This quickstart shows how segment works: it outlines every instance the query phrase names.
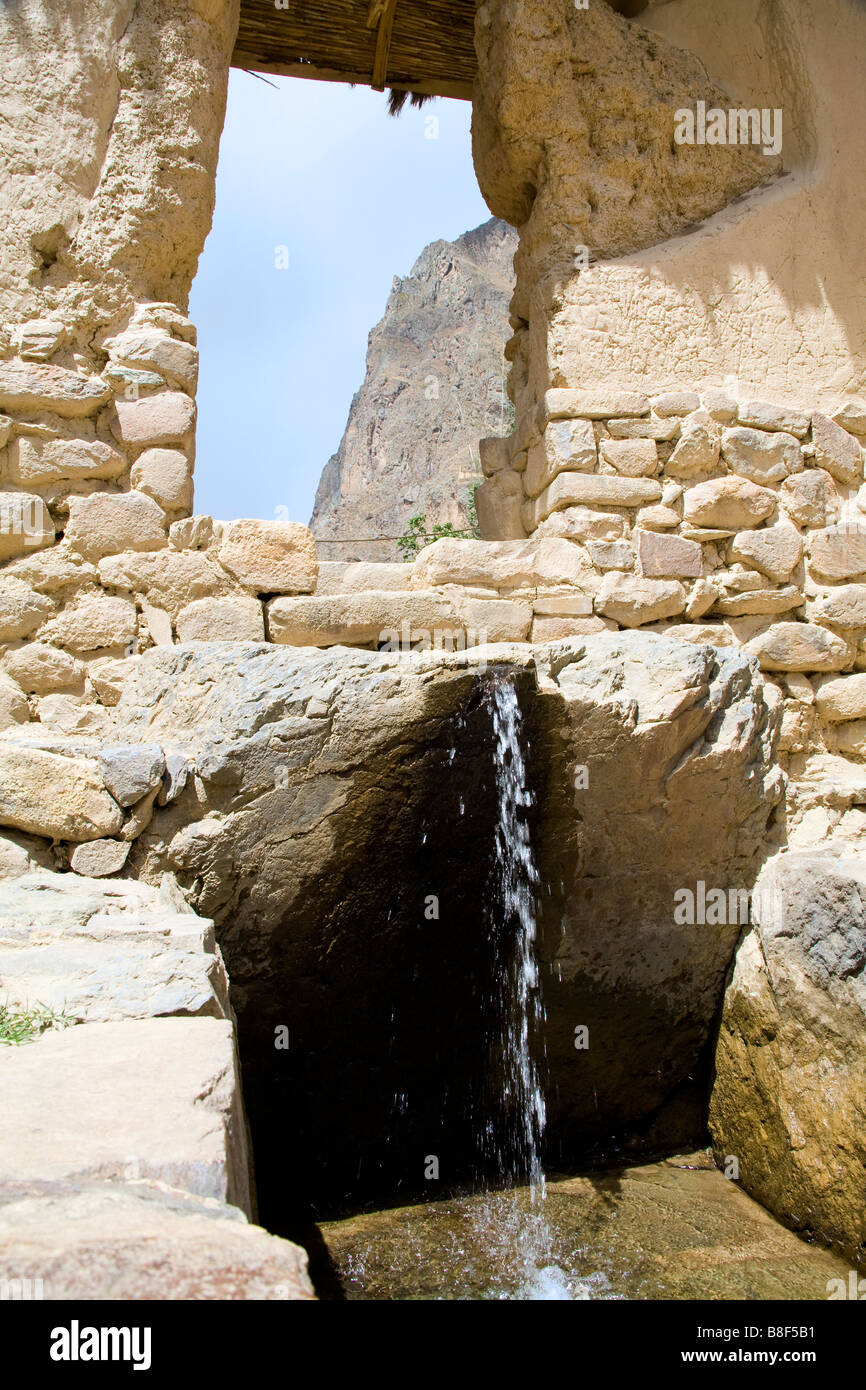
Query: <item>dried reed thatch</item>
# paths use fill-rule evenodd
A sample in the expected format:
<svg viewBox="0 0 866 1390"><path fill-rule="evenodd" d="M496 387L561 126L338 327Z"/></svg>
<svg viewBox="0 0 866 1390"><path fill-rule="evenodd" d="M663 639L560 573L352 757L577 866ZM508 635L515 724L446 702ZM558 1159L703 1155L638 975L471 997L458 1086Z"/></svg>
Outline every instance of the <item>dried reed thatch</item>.
<svg viewBox="0 0 866 1390"><path fill-rule="evenodd" d="M370 85L419 96L442 95L469 99L477 65L474 44L475 0L291 0L288 9L278 9L273 0L241 0L240 23L233 64L257 72L283 74Z"/></svg>

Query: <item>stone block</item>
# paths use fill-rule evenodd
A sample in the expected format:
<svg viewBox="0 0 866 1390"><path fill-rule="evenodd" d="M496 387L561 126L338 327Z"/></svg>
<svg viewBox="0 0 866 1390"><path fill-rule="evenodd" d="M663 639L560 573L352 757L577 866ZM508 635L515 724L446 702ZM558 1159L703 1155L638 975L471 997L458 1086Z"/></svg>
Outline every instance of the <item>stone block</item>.
<svg viewBox="0 0 866 1390"><path fill-rule="evenodd" d="M104 649L128 646L137 635L137 614L135 605L121 598L102 595L82 599L74 608L67 609L45 626L41 637L76 654Z"/></svg>
<svg viewBox="0 0 866 1390"><path fill-rule="evenodd" d="M686 491L684 503L684 520L703 527L733 530L752 527L769 516L776 508L776 494L743 478L731 476L698 484Z"/></svg>
<svg viewBox="0 0 866 1390"><path fill-rule="evenodd" d="M247 519L231 522L225 527L219 552L219 562L245 587L257 593L310 593L316 588L317 558L314 538L306 527L294 522L273 522Z"/></svg>
<svg viewBox="0 0 866 1390"><path fill-rule="evenodd" d="M582 417L590 419L601 419L649 415L650 411L650 400L640 393L605 387L587 390L557 388L546 391L539 415L539 428L543 429L549 420Z"/></svg>
<svg viewBox="0 0 866 1390"><path fill-rule="evenodd" d="M600 450L602 460L616 471L619 475L630 478L654 477L658 470L658 452L656 443L653 439L619 440L610 439L601 441Z"/></svg>
<svg viewBox="0 0 866 1390"><path fill-rule="evenodd" d="M805 438L809 428L809 416L796 409L757 400L749 400L740 405L738 415L740 423L745 426L771 432L785 432L800 439Z"/></svg>
<svg viewBox="0 0 866 1390"><path fill-rule="evenodd" d="M175 625L179 642L200 641L247 641L260 642L265 640L264 618L261 603L255 598L244 596L233 596L220 598L206 598L194 600L178 613Z"/></svg>
<svg viewBox="0 0 866 1390"><path fill-rule="evenodd" d="M578 505L609 507L633 508L656 502L661 496L661 484L654 478L631 478L614 475L562 473L535 500L524 503L523 518L527 531L531 531L553 512Z"/></svg>
<svg viewBox="0 0 866 1390"><path fill-rule="evenodd" d="M638 544L638 555L643 575L648 578L697 578L701 576L703 568L702 546L677 536L642 529L637 532Z"/></svg>
<svg viewBox="0 0 866 1390"><path fill-rule="evenodd" d="M793 521L802 526L824 528L838 519L841 503L832 478L828 472L821 468L811 467L802 472L785 479L780 488L780 504Z"/></svg>
<svg viewBox="0 0 866 1390"><path fill-rule="evenodd" d="M755 636L745 644L746 651L757 658L762 669L768 671L819 672L839 671L850 662L849 645L839 636L816 624L795 622L781 622Z"/></svg>
<svg viewBox="0 0 866 1390"><path fill-rule="evenodd" d="M93 560L127 551L153 551L167 546L165 513L152 499L139 492L124 493L95 493L89 496L70 498L69 520L64 537L69 546L88 559Z"/></svg>
<svg viewBox="0 0 866 1390"><path fill-rule="evenodd" d="M9 450L8 479L18 486L43 486L62 480L109 480L117 478L125 471L127 464L123 455L109 445L99 440L30 438L24 434L14 440Z"/></svg>
<svg viewBox="0 0 866 1390"><path fill-rule="evenodd" d="M113 836L120 830L123 818L120 807L106 790L95 763L89 760L62 756L35 748L24 748L0 744L0 824L52 839L82 841Z"/></svg>
<svg viewBox="0 0 866 1390"><path fill-rule="evenodd" d="M722 438L722 455L732 473L764 486L782 481L791 474L802 471L804 464L801 447L797 439L789 433L765 433L757 429L737 427L724 430Z"/></svg>
<svg viewBox="0 0 866 1390"><path fill-rule="evenodd" d="M647 579L609 572L604 578L595 602L597 612L614 620L624 627L633 628L662 619L676 616L685 610L686 595L682 585L674 580Z"/></svg>
<svg viewBox="0 0 866 1390"><path fill-rule="evenodd" d="M118 437L125 445L145 447L166 446L187 447L191 442L195 424L195 402L183 392L168 391L131 401L118 399L116 403L116 419L114 427Z"/></svg>
<svg viewBox="0 0 866 1390"><path fill-rule="evenodd" d="M131 472L131 483L133 487L150 497L166 511L190 510L193 497L192 468L186 454L179 450L163 448L152 448L143 452L133 465Z"/></svg>
<svg viewBox="0 0 866 1390"><path fill-rule="evenodd" d="M860 484L863 479L863 451L857 439L837 423L820 413L812 416L812 429L816 463L844 485Z"/></svg>
<svg viewBox="0 0 866 1390"><path fill-rule="evenodd" d="M107 402L111 394L109 386L97 377L87 377L61 367L18 361L0 362L0 409L21 413L47 411L64 418L81 418L95 414L101 406Z"/></svg>

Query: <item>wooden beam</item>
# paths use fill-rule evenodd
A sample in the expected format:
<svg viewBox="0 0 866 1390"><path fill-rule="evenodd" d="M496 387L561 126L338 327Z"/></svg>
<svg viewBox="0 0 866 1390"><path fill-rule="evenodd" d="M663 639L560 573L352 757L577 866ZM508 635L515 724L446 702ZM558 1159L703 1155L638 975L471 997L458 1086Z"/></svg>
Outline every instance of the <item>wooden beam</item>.
<svg viewBox="0 0 866 1390"><path fill-rule="evenodd" d="M378 27L386 5L386 0L370 0L368 15L366 23L366 27L370 29L374 29Z"/></svg>
<svg viewBox="0 0 866 1390"><path fill-rule="evenodd" d="M385 87L395 13L397 0L382 0L381 12L379 16L376 52L374 61L372 79L370 84L373 90L383 91ZM377 4L377 0L372 0L371 11L373 5Z"/></svg>
<svg viewBox="0 0 866 1390"><path fill-rule="evenodd" d="M322 67L308 62L263 62L253 54L237 50L233 55L231 63L232 67L250 72L278 76L289 76L322 81L364 86L370 85L370 73ZM473 84L467 81L432 78L418 81L395 79L388 84L396 89L425 95L472 101Z"/></svg>

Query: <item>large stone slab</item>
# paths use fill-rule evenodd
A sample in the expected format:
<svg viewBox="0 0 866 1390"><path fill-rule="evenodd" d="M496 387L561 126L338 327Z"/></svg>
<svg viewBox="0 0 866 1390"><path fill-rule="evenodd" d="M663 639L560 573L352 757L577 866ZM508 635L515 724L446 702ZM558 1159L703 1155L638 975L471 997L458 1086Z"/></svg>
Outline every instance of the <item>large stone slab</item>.
<svg viewBox="0 0 866 1390"><path fill-rule="evenodd" d="M281 1301L314 1299L307 1271L307 1255L300 1247L248 1224L240 1209L206 1198L197 1198L159 1183L146 1181L114 1182L83 1178L51 1181L19 1180L0 1185L0 1281L38 1280L45 1301L105 1300L110 1302L233 1300Z"/></svg>
<svg viewBox="0 0 866 1390"><path fill-rule="evenodd" d="M739 532L731 543L730 559L755 567L772 580L783 583L790 579L802 556L803 544L799 532L792 525L781 524L757 530Z"/></svg>
<svg viewBox="0 0 866 1390"><path fill-rule="evenodd" d="M815 414L812 418L812 429L816 462L842 484L851 485L862 481L864 456L859 441L837 423L821 414Z"/></svg>
<svg viewBox="0 0 866 1390"><path fill-rule="evenodd" d="M191 508L193 499L192 466L183 450L164 448L151 448L144 451L132 466L130 480L133 487L149 496L167 511L187 511Z"/></svg>
<svg viewBox="0 0 866 1390"><path fill-rule="evenodd" d="M250 1210L247 1152L232 1026L227 1020L212 1018L161 1018L109 1023L85 1023L62 1030L52 1030L25 1046L4 1048L0 1054L0 1084L8 1117L0 1157L0 1183L91 1178L156 1180L174 1188Z"/></svg>
<svg viewBox="0 0 866 1390"><path fill-rule="evenodd" d="M819 596L814 602L811 615L831 625L846 629L866 628L866 584L842 584Z"/></svg>
<svg viewBox="0 0 866 1390"><path fill-rule="evenodd" d="M648 439L610 439L601 441L600 452L603 462L608 465L619 475L632 478L645 477L653 477L659 470L658 450L655 441Z"/></svg>
<svg viewBox="0 0 866 1390"><path fill-rule="evenodd" d="M866 573L866 527L853 524L842 524L811 532L808 543L809 568L817 577L829 580L842 580Z"/></svg>
<svg viewBox="0 0 866 1390"><path fill-rule="evenodd" d="M48 943L0 945L0 988L9 1007L25 1009L36 1002L75 1023L111 1023L125 1020L180 1016L224 1019L229 1016L227 981L221 956L168 940L153 939L145 919L141 934L125 923L122 930L112 934L109 928L99 941L56 939Z"/></svg>
<svg viewBox="0 0 866 1390"><path fill-rule="evenodd" d="M126 469L127 463L123 455L109 445L99 440L59 439L43 439L20 436L10 445L8 471L9 480L20 486L46 485L64 479L75 480L84 479L109 480L119 477Z"/></svg>
<svg viewBox="0 0 866 1390"><path fill-rule="evenodd" d="M676 580L644 578L616 572L605 574L595 602L597 611L626 627L633 628L655 621L676 616L685 610L686 596L683 586Z"/></svg>
<svg viewBox="0 0 866 1390"><path fill-rule="evenodd" d="M795 408L774 404L759 400L749 400L739 404L738 417L741 424L759 430L773 432L785 432L799 439L805 438L809 428L809 417Z"/></svg>
<svg viewBox="0 0 866 1390"><path fill-rule="evenodd" d="M840 499L831 475L825 469L810 468L802 472L791 476L782 483L780 490L780 504L797 525L812 527L827 527L839 517Z"/></svg>
<svg viewBox="0 0 866 1390"><path fill-rule="evenodd" d="M866 673L853 673L848 675L824 678L815 683L815 703L821 717L829 722L833 723L866 718Z"/></svg>
<svg viewBox="0 0 866 1390"><path fill-rule="evenodd" d="M733 978L726 994L715 1058L715 1080L710 1105L710 1124L717 1153L738 1158L740 1180L746 1190L787 1224L856 1259L866 1239L866 1079L862 1062L866 1048L866 929L864 925L866 869L859 859L795 852L773 860L762 873L753 896L752 929L738 950Z"/></svg>
<svg viewBox="0 0 866 1390"><path fill-rule="evenodd" d="M722 448L723 456L732 473L745 477L757 484L764 485L780 482L792 473L800 472L804 466L801 449L797 439L791 434L782 432L769 434L757 429L736 427L723 432Z"/></svg>
<svg viewBox="0 0 866 1390"><path fill-rule="evenodd" d="M365 592L369 590L386 591L404 591L410 589L413 566L402 561L390 562L363 561L359 562L326 561L319 563L316 590L316 596Z"/></svg>
<svg viewBox="0 0 866 1390"><path fill-rule="evenodd" d="M192 440L196 414L195 401L182 392L164 392L137 400L118 399L116 406L117 412L116 431L119 439L126 445L151 447L158 446L187 446Z"/></svg>
<svg viewBox="0 0 866 1390"><path fill-rule="evenodd" d="M166 521L165 513L152 499L139 492L121 494L95 493L90 496L70 498L69 522L63 538L72 548L91 561L126 551L153 551L167 546Z"/></svg>
<svg viewBox="0 0 866 1390"><path fill-rule="evenodd" d="M464 632L464 622L449 599L435 591L416 590L405 595L388 591L344 595L276 598L267 605L268 634L272 642L297 646L378 645L390 643L397 648L404 642L428 641L433 647L458 637Z"/></svg>
<svg viewBox="0 0 866 1390"><path fill-rule="evenodd" d="M485 1020L466 1002L490 959L484 922L499 811L493 770L496 754L486 683L513 679L526 720L531 776L549 790L539 805L535 839L541 881L553 887L542 899L539 939L548 1019L551 1123L572 1158L614 1133L654 1130L666 1141L701 1130L701 1084L689 1082L711 1032L740 925L681 925L674 919L676 892L697 882L748 890L759 866L769 815L782 790L771 757L775 717L744 653L637 633L602 633L542 646L501 644L415 657L399 653L217 644L146 652L117 707L126 730L180 749L196 765L196 822L160 821L136 844L140 871L153 881L171 869L199 911L218 920L239 1017L253 1133L264 1134L262 1191L286 1181L274 1135L274 1023L285 1022L304 1037L303 1074L295 1094L296 1157L316 1189L342 1191L357 1180L358 1133L386 1166L396 1073L413 1099L395 1147L400 1149L433 1118L462 1096ZM428 1031L441 1016L442 973L450 980L451 1021L431 1080ZM428 892L440 898L436 931L418 930ZM588 1024L593 1043L575 1067L574 1022ZM396 1021L398 1043L389 1051L392 998L405 1001ZM275 996L292 1002L285 1018L273 1014ZM350 1001L366 1000L363 1030ZM319 1103L326 1076L331 1102Z"/></svg>
<svg viewBox="0 0 866 1390"><path fill-rule="evenodd" d="M665 577L687 577L696 578L701 576L703 563L701 545L677 536L667 535L652 531L641 530L637 532L638 546L638 555L644 576L648 578Z"/></svg>
<svg viewBox="0 0 866 1390"><path fill-rule="evenodd" d="M644 416L650 414L650 401L643 394L614 387L585 390L566 388L557 388L546 391L540 413L540 421L572 418L581 416L591 419L614 417Z"/></svg>
<svg viewBox="0 0 866 1390"><path fill-rule="evenodd" d="M725 594L718 598L713 608L713 613L731 617L747 615L763 615L787 612L802 607L804 603L803 593L795 585L787 585L776 589L765 588Z"/></svg>
<svg viewBox="0 0 866 1390"><path fill-rule="evenodd" d="M0 943L4 947L43 946L74 941L147 944L164 948L173 945L214 955L213 923L196 915L190 908L180 909L172 894L135 879L102 880L48 871L31 866L32 871L12 882L4 883L0 892Z"/></svg>
<svg viewBox="0 0 866 1390"><path fill-rule="evenodd" d="M175 621L179 642L220 640L265 641L264 617L261 603L255 598L245 595L196 599L180 610Z"/></svg>

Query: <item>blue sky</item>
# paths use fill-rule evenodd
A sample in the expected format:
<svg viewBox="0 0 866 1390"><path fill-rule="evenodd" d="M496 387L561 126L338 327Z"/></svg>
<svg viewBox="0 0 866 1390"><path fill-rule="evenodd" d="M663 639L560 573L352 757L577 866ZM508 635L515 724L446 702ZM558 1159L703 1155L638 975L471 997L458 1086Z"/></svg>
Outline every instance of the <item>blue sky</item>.
<svg viewBox="0 0 866 1390"><path fill-rule="evenodd" d="M308 521L320 472L340 441L352 396L363 380L367 335L382 314L394 275L405 275L425 245L438 238L452 239L490 217L477 186L470 157L470 103L440 100L389 118L384 94L365 88L288 78L272 78L275 87L242 72L232 71L226 124L221 146L214 225L203 252L191 297L191 315L198 327L201 358L195 508L218 518L255 517Z"/></svg>

